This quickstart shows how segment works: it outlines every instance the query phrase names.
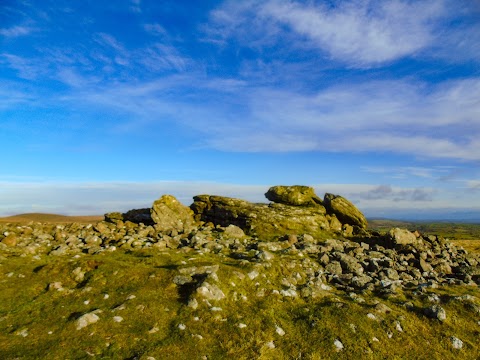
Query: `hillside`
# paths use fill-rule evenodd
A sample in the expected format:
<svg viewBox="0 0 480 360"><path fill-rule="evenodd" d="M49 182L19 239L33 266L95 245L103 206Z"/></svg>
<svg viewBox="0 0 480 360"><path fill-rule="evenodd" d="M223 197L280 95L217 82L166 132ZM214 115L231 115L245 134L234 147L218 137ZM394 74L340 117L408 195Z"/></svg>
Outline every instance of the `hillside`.
<svg viewBox="0 0 480 360"><path fill-rule="evenodd" d="M105 220L88 223L0 223L0 352L3 359L189 359L479 359L478 338L480 334L480 257L461 248L440 236L420 233L398 228L382 233L368 230L362 214L345 198L328 194L321 201L309 188L278 189L277 194L287 192L288 197L274 196L277 202L270 204L252 204L242 200L208 195L197 196L190 208L183 206L172 196L163 196L149 208L106 214Z"/></svg>
<svg viewBox="0 0 480 360"><path fill-rule="evenodd" d="M75 222L80 223L88 223L95 222L103 220L103 216L98 215L82 216L68 216L55 214L39 213L26 213L5 217L0 217L0 222L7 223L26 223L30 222L53 223L71 223Z"/></svg>

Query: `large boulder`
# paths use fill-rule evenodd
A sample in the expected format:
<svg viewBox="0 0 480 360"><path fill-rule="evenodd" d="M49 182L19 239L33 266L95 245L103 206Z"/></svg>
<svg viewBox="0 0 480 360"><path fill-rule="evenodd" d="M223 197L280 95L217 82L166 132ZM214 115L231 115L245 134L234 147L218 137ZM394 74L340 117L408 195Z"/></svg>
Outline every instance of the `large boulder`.
<svg viewBox="0 0 480 360"><path fill-rule="evenodd" d="M151 210L151 217L154 223L155 229L160 232L174 230L183 233L191 231L196 225L193 215L193 211L188 207L181 204L174 196L168 195L163 195L162 197L154 202Z"/></svg>
<svg viewBox="0 0 480 360"><path fill-rule="evenodd" d="M295 206L311 206L322 205L322 201L315 193L312 187L296 185L294 186L274 186L269 189L265 195L268 200L278 203Z"/></svg>
<svg viewBox="0 0 480 360"><path fill-rule="evenodd" d="M290 206L276 203L266 204L257 204L238 199L211 195L200 195L194 197L194 202L191 207L195 214L196 220L200 220L206 222L211 222L216 225L224 226L235 225L239 227L249 235L256 235L264 239L268 239L277 236L282 236L288 234L302 234L307 233L313 235L318 235L329 229L329 225L326 215L326 211L324 207L320 205L313 207L306 207Z"/></svg>
<svg viewBox="0 0 480 360"><path fill-rule="evenodd" d="M339 221L343 224L355 225L361 228L367 228L367 221L363 213L358 210L356 206L342 196L326 193L324 197L324 205L328 213L335 214Z"/></svg>
<svg viewBox="0 0 480 360"><path fill-rule="evenodd" d="M146 225L153 225L154 223L151 214L151 208L143 208L141 209L134 209L130 210L125 213L116 212L106 213L104 216L105 221L111 223L117 223L120 221L124 222L129 221L138 224L142 223Z"/></svg>
<svg viewBox="0 0 480 360"><path fill-rule="evenodd" d="M387 238L387 246L394 248L395 247L406 245L412 245L417 243L417 238L415 234L406 229L398 228L394 228L389 231Z"/></svg>

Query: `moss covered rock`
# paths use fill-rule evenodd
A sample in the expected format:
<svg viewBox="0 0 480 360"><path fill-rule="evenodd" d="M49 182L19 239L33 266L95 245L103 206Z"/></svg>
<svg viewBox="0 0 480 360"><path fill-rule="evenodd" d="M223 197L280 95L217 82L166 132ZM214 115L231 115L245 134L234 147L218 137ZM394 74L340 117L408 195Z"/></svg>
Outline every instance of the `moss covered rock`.
<svg viewBox="0 0 480 360"><path fill-rule="evenodd" d="M315 193L314 189L312 187L296 185L294 186L274 186L269 189L265 195L268 200L278 203L294 206L312 206L321 205L322 201Z"/></svg>
<svg viewBox="0 0 480 360"><path fill-rule="evenodd" d="M195 214L197 220L207 222L211 222L216 225L227 226L232 224L239 227L250 235L255 235L265 238L270 238L281 235L290 234L319 234L329 230L329 225L326 215L326 211L324 207L320 205L313 207L305 207L291 206L277 203L267 204L257 204L238 199L211 195L200 195L194 197L194 202L191 207Z"/></svg>
<svg viewBox="0 0 480 360"><path fill-rule="evenodd" d="M181 204L174 196L168 195L163 195L162 197L154 202L151 210L151 217L155 225L154 226L157 231L166 231L175 230L182 233L191 231L196 226L192 210L188 207Z"/></svg>
<svg viewBox="0 0 480 360"><path fill-rule="evenodd" d="M335 214L339 221L343 224L355 225L361 228L367 228L367 221L363 213L358 210L358 208L349 201L342 196L326 193L324 197L324 204L329 214L330 213Z"/></svg>

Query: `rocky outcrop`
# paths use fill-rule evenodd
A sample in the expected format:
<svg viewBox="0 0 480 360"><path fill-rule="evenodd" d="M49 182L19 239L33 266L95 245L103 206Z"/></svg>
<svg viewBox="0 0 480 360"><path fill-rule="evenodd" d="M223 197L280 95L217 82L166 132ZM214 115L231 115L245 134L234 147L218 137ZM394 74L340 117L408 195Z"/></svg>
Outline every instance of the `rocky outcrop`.
<svg viewBox="0 0 480 360"><path fill-rule="evenodd" d="M329 194L325 195L330 207L325 208L322 201L315 193L313 188L306 186L275 186L270 188L265 196L274 203L266 204L257 204L238 199L211 195L201 195L194 197L194 202L191 206L197 220L222 226L235 225L241 228L249 235L255 235L266 238L270 238L274 236L305 233L317 235L327 231L340 232L344 230L345 234L349 236L358 233L358 229L366 228L367 222L363 214L351 203L342 197Z"/></svg>
<svg viewBox="0 0 480 360"><path fill-rule="evenodd" d="M249 235L255 235L267 239L277 236L289 234L298 234L307 233L316 235L329 230L329 225L324 207L320 205L313 207L300 207L274 203L270 204L255 204L243 200L219 196L202 195L194 197L194 202L191 206L197 220L222 226L235 225L239 227Z"/></svg>
<svg viewBox="0 0 480 360"><path fill-rule="evenodd" d="M313 206L322 205L322 201L315 193L313 187L294 185L296 186L274 186L269 189L265 195L267 199L273 202L287 205L296 206Z"/></svg>
<svg viewBox="0 0 480 360"><path fill-rule="evenodd" d="M327 193L324 197L324 205L329 213L335 214L339 221L344 224L355 225L361 228L367 228L367 221L364 215L358 210L356 206L342 196Z"/></svg>

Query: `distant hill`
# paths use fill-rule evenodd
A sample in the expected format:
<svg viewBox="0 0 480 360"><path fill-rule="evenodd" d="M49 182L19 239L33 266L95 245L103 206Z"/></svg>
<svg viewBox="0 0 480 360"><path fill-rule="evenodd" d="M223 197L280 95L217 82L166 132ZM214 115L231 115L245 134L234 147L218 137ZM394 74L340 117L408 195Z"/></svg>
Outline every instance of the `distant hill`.
<svg viewBox="0 0 480 360"><path fill-rule="evenodd" d="M26 213L5 217L0 217L0 222L21 223L35 222L50 223L73 223L71 222L86 223L95 222L103 220L103 215L77 216L68 216L55 214L37 213Z"/></svg>

